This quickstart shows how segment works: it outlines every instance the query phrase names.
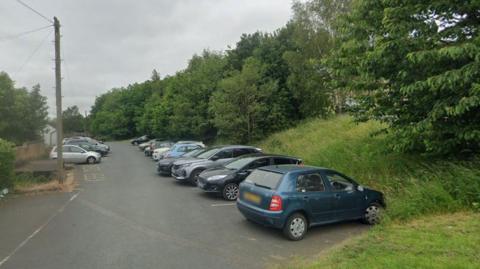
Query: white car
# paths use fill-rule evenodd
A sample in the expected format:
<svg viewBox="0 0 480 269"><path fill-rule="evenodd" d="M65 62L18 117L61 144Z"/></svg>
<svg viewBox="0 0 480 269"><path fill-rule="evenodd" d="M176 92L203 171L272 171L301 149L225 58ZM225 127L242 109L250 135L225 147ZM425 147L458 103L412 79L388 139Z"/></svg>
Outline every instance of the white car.
<svg viewBox="0 0 480 269"><path fill-rule="evenodd" d="M154 150L152 156L153 160L157 161L159 160L161 155L162 155L170 149L172 147L161 147L163 148L158 148Z"/></svg>
<svg viewBox="0 0 480 269"><path fill-rule="evenodd" d="M99 163L101 160L101 154L96 152L84 150L84 149L78 146L74 145L63 145L63 159L65 163L86 163L90 164ZM57 159L57 149L55 145L50 153L50 159Z"/></svg>

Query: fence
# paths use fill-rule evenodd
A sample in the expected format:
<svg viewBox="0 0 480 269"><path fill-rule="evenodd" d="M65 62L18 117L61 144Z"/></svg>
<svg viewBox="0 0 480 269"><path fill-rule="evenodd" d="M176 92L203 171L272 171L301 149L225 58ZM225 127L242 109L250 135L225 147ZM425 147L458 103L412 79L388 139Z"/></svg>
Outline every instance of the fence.
<svg viewBox="0 0 480 269"><path fill-rule="evenodd" d="M37 143L26 143L22 145L15 148L15 158L16 156L15 165L17 166L21 165L29 161L39 159L47 156L49 148L43 143L35 142Z"/></svg>

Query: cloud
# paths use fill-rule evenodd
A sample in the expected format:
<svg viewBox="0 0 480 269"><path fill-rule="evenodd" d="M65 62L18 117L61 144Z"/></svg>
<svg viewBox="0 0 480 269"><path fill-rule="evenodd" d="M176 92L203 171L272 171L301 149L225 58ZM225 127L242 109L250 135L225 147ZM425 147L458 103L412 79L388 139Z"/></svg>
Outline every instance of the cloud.
<svg viewBox="0 0 480 269"><path fill-rule="evenodd" d="M79 105L81 111L89 110L94 101L95 97L113 88L147 80L155 67L163 77L185 68L188 60L195 53L200 53L203 49L222 50L235 44L242 33L251 33L258 30L270 32L284 25L291 16L291 0L169 0L109 1L87 0L78 1L56 0L23 0L48 17L58 16L62 25L63 83L63 106ZM52 29L47 29L13 40L0 42L0 69L9 73L19 86L31 87L40 82L43 94L47 96L51 115L55 113L53 34L47 40L20 71L20 68L35 49ZM14 34L47 25L48 22L12 0L8 1L2 0L0 4L0 37Z"/></svg>

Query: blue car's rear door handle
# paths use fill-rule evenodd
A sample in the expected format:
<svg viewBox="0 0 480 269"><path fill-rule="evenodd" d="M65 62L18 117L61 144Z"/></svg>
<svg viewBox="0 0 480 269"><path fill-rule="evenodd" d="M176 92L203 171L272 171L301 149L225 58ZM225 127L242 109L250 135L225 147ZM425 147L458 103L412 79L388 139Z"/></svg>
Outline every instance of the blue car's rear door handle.
<svg viewBox="0 0 480 269"><path fill-rule="evenodd" d="M338 194L336 194L333 196L337 199L340 199L342 197Z"/></svg>

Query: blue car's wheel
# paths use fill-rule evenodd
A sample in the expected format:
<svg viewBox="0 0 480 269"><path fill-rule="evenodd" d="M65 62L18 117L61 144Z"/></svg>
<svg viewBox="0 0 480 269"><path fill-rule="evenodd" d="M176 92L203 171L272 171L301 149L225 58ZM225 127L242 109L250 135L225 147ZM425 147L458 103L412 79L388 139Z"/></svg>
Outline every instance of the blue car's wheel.
<svg viewBox="0 0 480 269"><path fill-rule="evenodd" d="M283 229L283 232L287 238L291 240L296 241L303 239L306 233L308 228L308 224L307 220L303 214L299 213L294 213L288 218L286 223Z"/></svg>

